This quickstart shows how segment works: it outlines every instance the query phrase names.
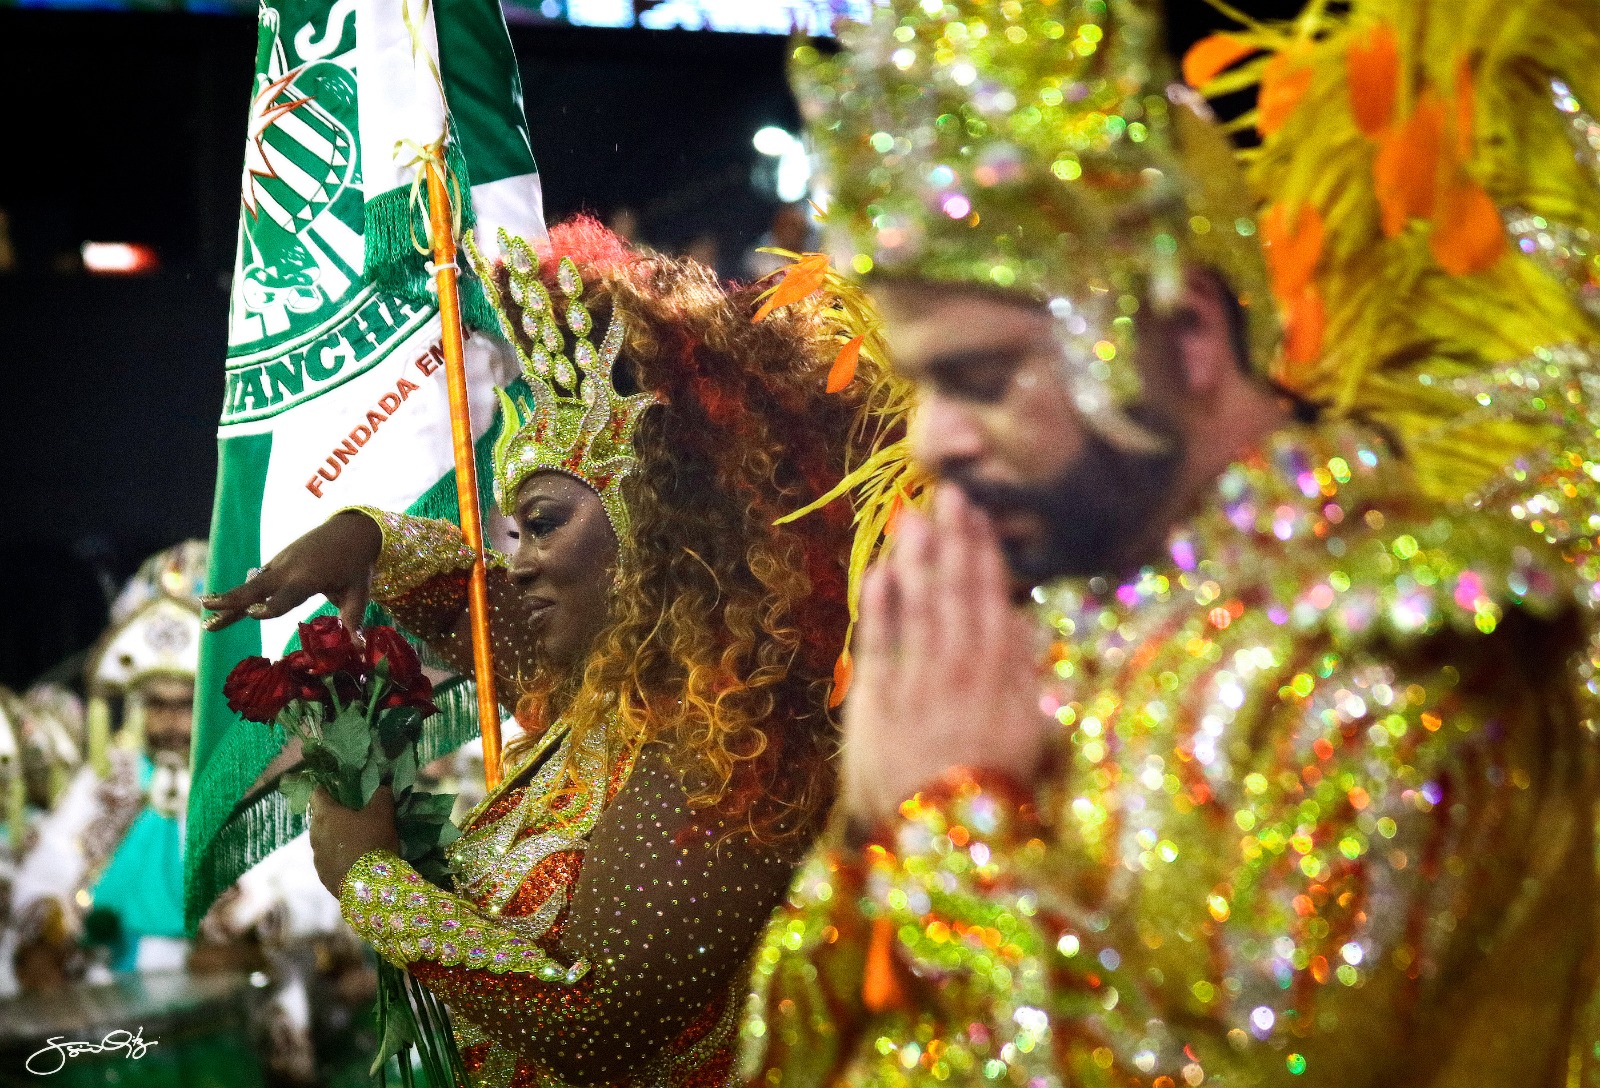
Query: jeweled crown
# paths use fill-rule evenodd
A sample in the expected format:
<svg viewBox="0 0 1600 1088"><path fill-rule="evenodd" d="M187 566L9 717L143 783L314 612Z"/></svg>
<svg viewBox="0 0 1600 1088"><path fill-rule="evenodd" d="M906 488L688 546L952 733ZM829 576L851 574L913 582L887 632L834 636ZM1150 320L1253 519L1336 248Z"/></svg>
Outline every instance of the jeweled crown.
<svg viewBox="0 0 1600 1088"><path fill-rule="evenodd" d="M529 243L501 229L498 240L505 259L507 298L502 295L496 266L482 255L469 233L464 245L504 332L520 359L527 394L497 388L503 416L502 430L494 451L495 496L503 510L510 510L523 483L536 472L555 471L578 479L597 493L619 541L626 542L629 520L620 485L638 462L631 442L644 409L655 401L649 394L623 395L616 390L611 373L625 342L626 328L619 315L614 315L598 348L593 341L594 319L582 300L585 283L571 258L560 259L556 281L563 298L560 310L540 276L540 258ZM573 338L573 350L568 356L563 323Z"/></svg>
<svg viewBox="0 0 1600 1088"><path fill-rule="evenodd" d="M1051 305L1083 390L1103 382L1122 393L1131 373L1133 314L1145 299L1170 304L1185 260L1221 270L1245 307L1255 354L1271 358L1278 335L1248 193L1227 141L1195 98L1168 79L1158 6L1150 0L882 0L865 21L840 24L842 51L828 56L809 44L797 48L792 71L830 199L824 226L837 262L860 275L875 273L991 285L1029 294Z"/></svg>

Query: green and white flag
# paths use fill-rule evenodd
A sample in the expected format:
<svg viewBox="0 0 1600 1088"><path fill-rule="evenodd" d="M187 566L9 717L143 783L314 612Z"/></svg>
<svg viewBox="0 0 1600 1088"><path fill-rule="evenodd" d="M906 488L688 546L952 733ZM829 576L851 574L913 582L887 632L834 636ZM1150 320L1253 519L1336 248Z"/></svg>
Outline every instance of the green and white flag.
<svg viewBox="0 0 1600 1088"><path fill-rule="evenodd" d="M500 226L524 237L544 237L540 183L530 149L515 58L497 0L262 0L255 83L249 114L238 257L234 274L208 589L231 588L292 541L342 508L358 505L457 519L457 502L439 312L423 252L425 210L416 183L424 151L447 135L448 162L463 194L461 216L491 246ZM278 657L294 645L297 624L314 610L310 604L295 615L206 635L202 645L186 846L187 910L191 926L244 870L303 829L276 792L258 788L283 747L282 731L238 720L220 695L224 679L237 661L256 654ZM507 350L491 332L481 287L464 278L462 303L470 325L466 351L472 414L484 483L495 387L514 371ZM442 684L436 746L459 744L477 726L470 683Z"/></svg>

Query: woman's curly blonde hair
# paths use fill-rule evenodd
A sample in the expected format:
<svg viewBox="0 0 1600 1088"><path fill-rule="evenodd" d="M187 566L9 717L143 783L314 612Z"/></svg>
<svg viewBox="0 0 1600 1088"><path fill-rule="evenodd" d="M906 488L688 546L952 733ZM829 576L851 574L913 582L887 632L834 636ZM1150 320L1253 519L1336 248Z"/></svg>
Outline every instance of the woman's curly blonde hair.
<svg viewBox="0 0 1600 1088"><path fill-rule="evenodd" d="M626 741L664 741L674 749L692 805L722 810L775 838L804 832L826 810L834 788L828 765L836 736L828 699L848 624L846 567L853 537L851 504L841 500L789 525L774 522L825 495L868 455L881 430L877 365L863 357L855 380L837 394L825 392L842 341L827 298L815 295L753 322L762 288L725 286L712 271L692 261L630 252L597 222L583 217L553 229L549 275L563 255L574 258L586 283L584 301L600 326L618 314L628 330L617 381L656 395L660 403L646 411L633 441L640 462L624 485L633 539L620 542L623 556L611 615L580 678L524 695L518 716L535 727L547 723L550 704L559 700L575 736L618 718Z"/></svg>

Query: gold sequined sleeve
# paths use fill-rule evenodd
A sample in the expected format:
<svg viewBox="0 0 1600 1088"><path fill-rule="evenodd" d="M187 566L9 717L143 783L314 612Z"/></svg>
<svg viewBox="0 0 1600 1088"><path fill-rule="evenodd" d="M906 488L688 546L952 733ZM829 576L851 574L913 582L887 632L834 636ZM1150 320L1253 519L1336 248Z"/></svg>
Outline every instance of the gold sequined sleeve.
<svg viewBox="0 0 1600 1088"><path fill-rule="evenodd" d="M404 964L453 1008L488 1034L493 1044L570 1084L609 1083L647 1066L697 1018L728 998L767 918L787 887L794 859L724 824L712 814L690 811L683 788L658 745L643 750L634 772L595 826L568 908L543 937L529 940L527 920L489 916L464 899L431 887L391 856L364 857L345 882L340 902L352 925L390 961Z"/></svg>
<svg viewBox="0 0 1600 1088"><path fill-rule="evenodd" d="M751 992L741 1037L741 1080L771 1088L818 1088L835 1083L866 1022L864 1000L865 969L873 928L859 906L864 871L854 851L827 846L816 851L798 873L786 901L774 914L755 955Z"/></svg>
<svg viewBox="0 0 1600 1088"><path fill-rule="evenodd" d="M870 1057L885 1075L857 1082L890 1084L897 1066L945 1077L977 1074L1006 1083L1303 1085L1472 1084L1475 1070L1497 1070L1482 1083L1518 1083L1520 1031L1553 1032L1583 997L1594 851L1594 766L1561 651L1579 644L1561 625L1511 615L1492 638L1446 635L1396 653L1374 645L1336 653L1318 639L1303 644L1276 699L1241 707L1215 740L1221 761L1163 766L1124 751L1115 771L1075 749L1048 822L1037 822L1011 792L974 781L909 803L891 836L868 850L862 912L888 922L914 1026L882 1033L888 1049Z"/></svg>
<svg viewBox="0 0 1600 1088"><path fill-rule="evenodd" d="M363 507L349 508L372 519L382 531L383 545L373 573L372 598L389 612L400 626L427 643L432 650L462 675L471 675L473 665L470 629L467 622L468 586L473 557L455 524L445 520L420 518ZM526 605L507 577L505 556L491 551L487 557L492 642L500 694L508 704L532 670L534 647Z"/></svg>

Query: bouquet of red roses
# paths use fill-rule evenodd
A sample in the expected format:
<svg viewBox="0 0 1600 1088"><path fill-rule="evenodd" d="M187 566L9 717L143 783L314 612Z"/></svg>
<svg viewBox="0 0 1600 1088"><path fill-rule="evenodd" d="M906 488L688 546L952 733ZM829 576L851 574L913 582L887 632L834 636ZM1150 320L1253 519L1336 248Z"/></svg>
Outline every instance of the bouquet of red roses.
<svg viewBox="0 0 1600 1088"><path fill-rule="evenodd" d="M364 647L358 647L338 617L324 616L299 626L301 647L275 663L260 657L245 659L232 670L223 688L229 707L245 719L265 724L277 723L302 743L303 769L284 774L278 785L297 814L306 812L314 789L323 786L342 807L363 809L382 785L392 787L402 857L427 879L448 887L448 871L444 848L460 836L450 819L455 796L415 790L422 722L439 711L432 701L433 689L413 648L393 627L367 627ZM407 973L380 959L377 1015L380 1049L372 1070L380 1079L390 1057L397 1057L402 1084L412 1085L411 1048L417 1047L430 1086L467 1085L451 1032L448 1011Z"/></svg>
<svg viewBox="0 0 1600 1088"><path fill-rule="evenodd" d="M302 743L303 769L284 774L278 785L296 814L305 813L314 789L323 786L342 807L362 810L382 784L392 788L402 857L428 879L442 884L447 876L444 848L460 834L449 820L455 795L428 793L414 789L423 721L439 712L432 702L433 688L411 644L392 627L366 628L364 647L358 647L338 617L322 616L299 626L301 647L275 663L260 657L245 659L232 670L223 688L229 706L244 719L266 724L276 722Z"/></svg>

